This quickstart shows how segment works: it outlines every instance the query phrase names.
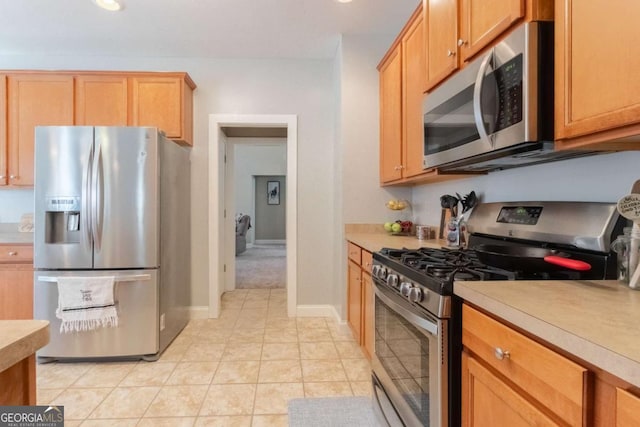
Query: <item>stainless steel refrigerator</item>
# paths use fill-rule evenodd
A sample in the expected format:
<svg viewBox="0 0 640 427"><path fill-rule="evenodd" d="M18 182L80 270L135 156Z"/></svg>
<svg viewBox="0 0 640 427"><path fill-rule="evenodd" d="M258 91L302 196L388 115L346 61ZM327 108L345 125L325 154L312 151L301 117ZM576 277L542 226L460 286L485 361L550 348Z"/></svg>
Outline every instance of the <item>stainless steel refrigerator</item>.
<svg viewBox="0 0 640 427"><path fill-rule="evenodd" d="M155 128L131 127L42 126L36 128L35 159L34 318L50 321L50 343L36 353L42 359L135 357L154 361L186 324L190 299L190 167L189 150L169 140ZM118 326L71 333L60 333L60 321L55 315L58 304L57 278L63 276L115 276L114 295L118 318Z"/></svg>

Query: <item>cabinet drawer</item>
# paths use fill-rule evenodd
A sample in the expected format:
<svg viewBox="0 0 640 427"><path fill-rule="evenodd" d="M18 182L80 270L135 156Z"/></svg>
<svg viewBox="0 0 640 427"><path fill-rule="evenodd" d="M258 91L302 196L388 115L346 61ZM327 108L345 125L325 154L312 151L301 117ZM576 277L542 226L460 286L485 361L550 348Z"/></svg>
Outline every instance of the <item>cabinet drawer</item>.
<svg viewBox="0 0 640 427"><path fill-rule="evenodd" d="M506 378L553 412L565 419L569 425L585 425L587 370L579 365L495 320L464 304L463 309L463 345Z"/></svg>
<svg viewBox="0 0 640 427"><path fill-rule="evenodd" d="M631 427L640 425L640 397L637 397L623 390L618 388L616 394L616 425L619 427Z"/></svg>
<svg viewBox="0 0 640 427"><path fill-rule="evenodd" d="M367 250L362 249L361 254L361 265L364 271L368 273L371 273L372 265L372 256L371 252L365 251Z"/></svg>
<svg viewBox="0 0 640 427"><path fill-rule="evenodd" d="M355 262L356 264L361 265L362 255L362 249L358 246L350 242L348 244L348 258Z"/></svg>
<svg viewBox="0 0 640 427"><path fill-rule="evenodd" d="M0 263L31 263L33 260L33 245L0 245Z"/></svg>

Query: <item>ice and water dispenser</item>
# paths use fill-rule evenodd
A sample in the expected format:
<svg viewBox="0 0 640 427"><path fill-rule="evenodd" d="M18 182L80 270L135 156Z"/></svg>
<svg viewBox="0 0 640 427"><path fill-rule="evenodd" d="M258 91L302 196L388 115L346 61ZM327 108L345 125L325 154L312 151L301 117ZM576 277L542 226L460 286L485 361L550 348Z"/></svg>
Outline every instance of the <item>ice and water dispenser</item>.
<svg viewBox="0 0 640 427"><path fill-rule="evenodd" d="M49 197L47 200L47 209L45 213L45 243L79 243L81 239L81 220L80 197Z"/></svg>

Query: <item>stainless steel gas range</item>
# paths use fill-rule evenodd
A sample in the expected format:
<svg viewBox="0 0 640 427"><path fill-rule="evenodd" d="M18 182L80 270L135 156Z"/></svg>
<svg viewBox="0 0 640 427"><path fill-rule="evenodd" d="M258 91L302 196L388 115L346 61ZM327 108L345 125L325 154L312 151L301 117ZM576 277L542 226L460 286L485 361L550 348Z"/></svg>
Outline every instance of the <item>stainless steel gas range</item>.
<svg viewBox="0 0 640 427"><path fill-rule="evenodd" d="M373 374L374 404L379 420L390 426L459 426L460 421L461 301L453 293L454 282L470 280L545 280L616 279L616 255L610 251L610 244L627 223L617 213L615 204L578 202L510 202L481 204L475 208L468 222L470 234L468 249L426 248L415 250L386 248L373 254L374 308L375 342L372 362Z"/></svg>

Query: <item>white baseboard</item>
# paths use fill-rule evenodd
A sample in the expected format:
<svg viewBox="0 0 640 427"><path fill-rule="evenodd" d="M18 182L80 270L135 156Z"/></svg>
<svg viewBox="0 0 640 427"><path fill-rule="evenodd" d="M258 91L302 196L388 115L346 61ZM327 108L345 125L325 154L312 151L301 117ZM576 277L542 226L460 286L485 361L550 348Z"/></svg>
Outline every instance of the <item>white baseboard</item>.
<svg viewBox="0 0 640 427"><path fill-rule="evenodd" d="M298 305L296 311L297 317L327 317L335 319L339 323L344 323L335 307L327 304L328 305Z"/></svg>
<svg viewBox="0 0 640 427"><path fill-rule="evenodd" d="M273 244L279 244L283 245L286 244L286 240L282 239L282 240L273 239L275 240L264 239L266 240L255 240L254 244L258 245L261 244L266 244L264 245Z"/></svg>
<svg viewBox="0 0 640 427"><path fill-rule="evenodd" d="M209 307L207 306L190 306L188 309L189 318L190 320L199 319L205 319L209 318Z"/></svg>

